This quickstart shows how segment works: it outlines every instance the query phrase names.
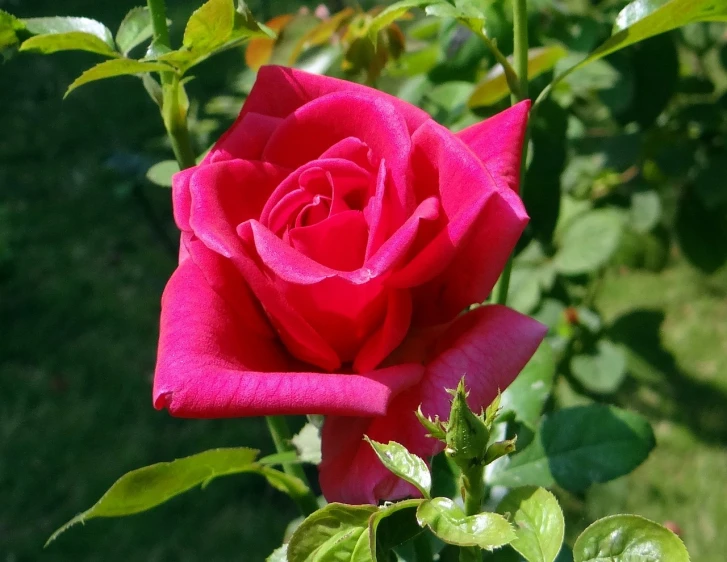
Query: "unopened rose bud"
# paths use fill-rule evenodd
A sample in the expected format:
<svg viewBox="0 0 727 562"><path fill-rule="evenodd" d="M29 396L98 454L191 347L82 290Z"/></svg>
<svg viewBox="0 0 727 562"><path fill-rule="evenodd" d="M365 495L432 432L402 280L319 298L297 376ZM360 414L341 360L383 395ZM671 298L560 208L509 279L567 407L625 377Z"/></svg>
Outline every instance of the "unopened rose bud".
<svg viewBox="0 0 727 562"><path fill-rule="evenodd" d="M460 381L456 390L452 391L453 398L446 432L445 441L447 447L445 451L459 466L464 467L484 461L490 432L483 416L479 416L473 413L466 401L467 393L465 389L463 377Z"/></svg>

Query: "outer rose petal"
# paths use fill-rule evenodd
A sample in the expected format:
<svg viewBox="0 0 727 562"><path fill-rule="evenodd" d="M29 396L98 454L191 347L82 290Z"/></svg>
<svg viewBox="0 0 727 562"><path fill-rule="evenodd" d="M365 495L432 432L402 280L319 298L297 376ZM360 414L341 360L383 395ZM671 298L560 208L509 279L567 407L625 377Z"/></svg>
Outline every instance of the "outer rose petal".
<svg viewBox="0 0 727 562"><path fill-rule="evenodd" d="M517 193L519 189L520 173L520 163L528 116L531 104L530 100L525 100L481 122L460 131L457 135L482 161L500 187L508 187Z"/></svg>
<svg viewBox="0 0 727 562"><path fill-rule="evenodd" d="M382 466L362 437L367 435L378 441L394 440L406 446L410 451L423 457L431 456L442 449L441 443L425 436L426 432L416 419L414 411L421 402L424 414L448 418L450 402L444 388L454 388L461 377L465 376L470 393L468 401L473 409L485 406L495 398L498 390L506 388L522 369L545 336L546 327L534 320L505 307L494 305L481 307L456 320L436 344L441 351L428 365L419 385L400 395L392 402L386 416L377 418L328 417L323 428L323 461L320 467L320 480L323 493L328 500L349 503L374 503L383 499L392 500L416 493L411 487L406 486Z"/></svg>
<svg viewBox="0 0 727 562"><path fill-rule="evenodd" d="M254 331L248 326L249 318L243 319L210 287L199 268L188 258L174 272L163 294L160 338L153 393L155 408L166 407L175 416L210 418L261 415L317 413L331 415L383 415L393 397L419 380L423 372L422 365L407 364L359 375L295 372L298 365L274 339L261 336L262 329Z"/></svg>

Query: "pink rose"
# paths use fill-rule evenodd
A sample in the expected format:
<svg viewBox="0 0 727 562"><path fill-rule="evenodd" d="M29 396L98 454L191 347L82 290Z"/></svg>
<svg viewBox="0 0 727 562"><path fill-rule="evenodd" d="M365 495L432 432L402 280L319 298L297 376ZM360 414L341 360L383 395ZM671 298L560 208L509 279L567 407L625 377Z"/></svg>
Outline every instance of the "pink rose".
<svg viewBox="0 0 727 562"><path fill-rule="evenodd" d="M306 413L325 414L320 482L327 500L360 503L402 497L416 492L381 466L362 436L385 442L396 440L424 458L440 451L440 443L426 437L413 412L421 402L424 414L446 416L450 405L444 388L453 388L464 374L473 408L487 404L516 377L545 335L542 324L502 306L483 306L463 314L471 304L482 302L490 292L528 219L517 193L521 150L530 102L525 102L454 135L420 110L389 95L356 84L281 67L263 67L236 123L225 133L201 164L174 176L173 196L175 219L182 232L179 264L163 294L159 351L153 391L155 406L178 416L203 418Z"/></svg>

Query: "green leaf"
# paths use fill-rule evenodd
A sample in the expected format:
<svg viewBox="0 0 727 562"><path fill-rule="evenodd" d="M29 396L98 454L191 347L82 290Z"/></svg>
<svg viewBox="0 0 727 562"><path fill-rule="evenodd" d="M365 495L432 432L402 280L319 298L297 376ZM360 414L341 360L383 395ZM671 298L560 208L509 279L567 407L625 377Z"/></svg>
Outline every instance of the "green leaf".
<svg viewBox="0 0 727 562"><path fill-rule="evenodd" d="M645 460L655 445L655 439L648 421L639 415L611 406L594 404L559 410L544 418L538 431L529 445L519 453L513 456L491 475L491 483L512 487L527 485L548 487L556 484L570 491L581 492L592 484L606 482L629 473Z"/></svg>
<svg viewBox="0 0 727 562"><path fill-rule="evenodd" d="M417 519L421 527L427 525L436 536L446 543L461 546L478 546L483 549L490 550L510 543L516 536L512 527L504 517L495 513L484 513L468 516L449 498L438 497L431 500L424 501L417 510Z"/></svg>
<svg viewBox="0 0 727 562"><path fill-rule="evenodd" d="M403 16L413 8L422 8L427 5L438 4L442 0L401 0L390 5L376 15L369 23L368 32L370 38L374 40L379 31L387 27L395 21Z"/></svg>
<svg viewBox="0 0 727 562"><path fill-rule="evenodd" d="M604 394L610 394L616 391L623 381L626 374L627 360L626 355L622 348L610 341L602 339L597 342L594 353L576 355L572 357L570 365L573 376L589 391Z"/></svg>
<svg viewBox="0 0 727 562"><path fill-rule="evenodd" d="M213 55L232 48L240 46L251 38L257 37L274 38L276 33L255 21L243 2L239 2L239 9L235 12L233 0L210 0L191 15L185 30L182 49L156 55L156 59L173 65L182 73Z"/></svg>
<svg viewBox="0 0 727 562"><path fill-rule="evenodd" d="M209 52L226 42L232 33L235 21L235 8L233 0L209 0L192 14L186 25L183 38L183 47L198 52Z"/></svg>
<svg viewBox="0 0 727 562"><path fill-rule="evenodd" d="M16 34L17 31L25 30L25 25L21 20L10 14L0 9L0 52L10 49L14 49L19 44L19 40Z"/></svg>
<svg viewBox="0 0 727 562"><path fill-rule="evenodd" d="M727 21L727 3L712 0L636 0L626 6L617 16L612 32L612 36L585 59L559 75L552 83L555 84L574 71L609 54L653 36L699 21Z"/></svg>
<svg viewBox="0 0 727 562"><path fill-rule="evenodd" d="M81 50L114 57L118 56L110 30L98 21L81 17L47 17L45 18L30 18L22 20L27 30L35 36L24 41L20 48L21 51L35 51L45 54L68 50Z"/></svg>
<svg viewBox="0 0 727 562"><path fill-rule="evenodd" d="M386 468L399 477L415 486L426 498L430 498L431 482L431 474L425 462L419 457L409 452L405 447L398 443L391 441L386 445L372 440L365 436L366 441L371 445L380 461L383 463Z"/></svg>
<svg viewBox="0 0 727 562"><path fill-rule="evenodd" d="M150 167L146 174L147 179L158 186L165 187L172 187L172 176L176 173L180 171L179 166L176 160L165 160L157 163Z"/></svg>
<svg viewBox="0 0 727 562"><path fill-rule="evenodd" d="M266 559L266 562L288 562L287 554L288 544L284 544L271 553Z"/></svg>
<svg viewBox="0 0 727 562"><path fill-rule="evenodd" d="M661 200L658 193L653 190L634 192L631 198L630 221L630 225L636 232L643 233L647 233L657 226L661 217Z"/></svg>
<svg viewBox="0 0 727 562"><path fill-rule="evenodd" d="M588 273L595 271L607 264L617 249L623 232L623 220L619 213L611 209L598 209L584 214L574 219L562 236L559 249L554 259L555 268L561 273L567 275L574 275Z"/></svg>
<svg viewBox="0 0 727 562"><path fill-rule="evenodd" d="M298 457L302 462L306 462L318 465L321 461L321 439L319 430L313 423L306 423L299 433L292 438L292 443L298 452Z"/></svg>
<svg viewBox="0 0 727 562"><path fill-rule="evenodd" d="M370 552L374 553L374 562L378 559L377 553L386 556L391 549L397 547L411 539L423 531L418 524L415 516L417 507L426 500L418 499L411 499L387 505L379 510L369 518L369 544ZM380 561L384 562L385 558Z"/></svg>
<svg viewBox="0 0 727 562"><path fill-rule="evenodd" d="M538 348L533 356L510 386L502 393L501 408L503 413L510 411L514 413L517 419L533 429L537 426L544 405L552 390L556 367L554 355L550 344L544 341Z"/></svg>
<svg viewBox="0 0 727 562"><path fill-rule="evenodd" d="M170 462L158 463L129 472L116 481L94 506L79 514L52 534L46 544L51 542L73 525L97 517L115 517L135 514L152 508L198 485L205 485L217 477L233 474L261 470L254 462L259 451L247 448L227 448L210 450Z"/></svg>
<svg viewBox="0 0 727 562"><path fill-rule="evenodd" d="M151 17L148 7L136 7L129 11L119 26L116 36L116 43L122 53L126 56L135 47L152 37L153 33L153 29Z"/></svg>
<svg viewBox="0 0 727 562"><path fill-rule="evenodd" d="M379 510L376 506L369 505L353 506L336 503L331 503L307 517L293 534L288 545L287 557L289 562L298 562L334 560L367 560L361 552L370 552L368 530L369 518Z"/></svg>
<svg viewBox="0 0 727 562"><path fill-rule="evenodd" d="M152 72L160 72L172 70L170 66L162 63L139 61L125 58L106 60L83 72L68 88L64 96L64 98L74 90L81 86L91 82L113 77L125 75L135 75Z"/></svg>
<svg viewBox="0 0 727 562"><path fill-rule="evenodd" d="M304 496L309 492L308 488L304 482L298 478L267 466L262 466L256 463L250 470L255 472L265 477L269 484L278 490L294 498L298 498Z"/></svg>
<svg viewBox="0 0 727 562"><path fill-rule="evenodd" d="M673 533L657 523L636 515L613 515L599 520L592 524L578 537L573 548L574 562L650 562L654 561L673 562L689 562L689 555L682 541Z"/></svg>
<svg viewBox="0 0 727 562"><path fill-rule="evenodd" d="M529 487L523 487L511 490L500 503L496 509L497 513L510 514L509 518L516 526L515 532L516 537L509 545L518 552L529 562L554 562L561 548L564 536L565 524L563 513L555 497L548 491L543 488Z"/></svg>
<svg viewBox="0 0 727 562"><path fill-rule="evenodd" d="M71 50L78 50L85 51L112 57L117 57L118 53L102 41L95 36L87 33L79 32L70 32L48 35L40 35L32 37L23 42L20 47L20 51L32 51L44 54L51 54L57 52Z"/></svg>
<svg viewBox="0 0 727 562"><path fill-rule="evenodd" d="M468 101L469 108L493 105L508 95L510 91L502 65L498 64L490 69L483 81L478 83ZM568 53L562 46L532 48L528 52L528 76L530 80L552 69L558 61ZM512 63L512 56L507 59Z"/></svg>

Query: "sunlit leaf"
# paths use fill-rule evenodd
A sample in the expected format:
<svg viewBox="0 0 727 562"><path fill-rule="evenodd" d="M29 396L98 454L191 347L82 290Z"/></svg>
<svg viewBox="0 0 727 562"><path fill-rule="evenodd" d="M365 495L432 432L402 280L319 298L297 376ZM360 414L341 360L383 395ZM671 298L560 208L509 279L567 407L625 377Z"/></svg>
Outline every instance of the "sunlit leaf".
<svg viewBox="0 0 727 562"><path fill-rule="evenodd" d="M682 541L673 533L661 525L636 515L613 515L599 520L589 526L576 540L573 550L574 562L649 562L653 561L674 562L689 562L689 555Z"/></svg>
<svg viewBox="0 0 727 562"><path fill-rule="evenodd" d="M720 1L706 0L636 0L626 6L617 16L611 37L586 58L556 77L554 83L559 81L569 74L582 67L611 53L643 40L688 24L701 21L727 21L727 3Z"/></svg>
<svg viewBox="0 0 727 562"><path fill-rule="evenodd" d="M366 553L371 558L368 529L369 518L379 510L376 506L368 505L354 506L337 503L331 503L307 517L292 535L288 545L287 558L289 562L308 562L328 560L366 560Z"/></svg>
<svg viewBox="0 0 727 562"><path fill-rule="evenodd" d="M627 358L624 350L616 344L601 338L597 343L595 350L591 353L584 353L573 356L570 363L572 375L589 391L604 394L609 394L615 392L623 381L626 374Z"/></svg>
<svg viewBox="0 0 727 562"><path fill-rule="evenodd" d="M169 71L170 67L162 63L152 62L146 62L122 58L105 61L96 65L82 73L68 88L64 97L69 95L75 89L90 82L123 75L134 75L152 72L160 72Z"/></svg>
<svg viewBox="0 0 727 562"><path fill-rule="evenodd" d="M94 506L76 516L49 537L48 544L74 524L81 523L96 517L116 517L134 514L147 510L199 485L205 485L217 477L233 474L261 470L254 462L259 451L246 448L230 448L226 449L215 449L173 461L155 464L129 472L116 481Z"/></svg>
<svg viewBox="0 0 727 562"><path fill-rule="evenodd" d="M567 275L573 275L593 272L607 264L617 249L623 230L624 222L622 217L615 211L611 209L598 209L584 214L574 219L563 234L560 243L560 247L554 259L554 263L558 271Z"/></svg>
<svg viewBox="0 0 727 562"><path fill-rule="evenodd" d="M504 517L498 514L489 512L468 516L449 498L438 497L421 503L417 510L417 520L421 526L427 525L434 534L446 543L461 546L477 546L486 550L491 550L511 542L515 537L515 533L512 527Z"/></svg>
<svg viewBox="0 0 727 562"><path fill-rule="evenodd" d="M502 65L496 64L487 74L484 80L478 83L468 101L469 107L477 107L495 104L510 93L506 77ZM560 46L532 48L528 52L528 78L532 79L552 69L559 60L566 55L567 51ZM512 62L512 56L508 59Z"/></svg>
<svg viewBox="0 0 727 562"><path fill-rule="evenodd" d="M373 39L383 29L404 16L413 8L422 8L425 6L440 3L436 0L401 0L390 5L376 15L371 21L368 28L369 36Z"/></svg>
<svg viewBox="0 0 727 562"><path fill-rule="evenodd" d="M509 514L509 519L514 523L516 538L509 544L529 562L554 562L561 548L564 536L565 526L564 516L558 502L553 494L542 488L530 487L521 487L510 491L497 507L497 512L503 514Z"/></svg>
<svg viewBox="0 0 727 562"><path fill-rule="evenodd" d="M185 28L183 39L183 46L190 50L201 52L208 52L227 41L233 30L235 19L235 8L233 0L208 0L190 16Z"/></svg>
<svg viewBox="0 0 727 562"><path fill-rule="evenodd" d="M116 43L123 54L126 55L135 47L152 37L153 31L151 16L148 7L136 7L129 11L119 26L116 36Z"/></svg>
<svg viewBox="0 0 727 562"><path fill-rule="evenodd" d="M365 437L365 438L372 447L380 461L392 472L396 475L415 486L425 497L429 497L431 488L431 474L425 462L419 457L409 452L405 447L398 443L391 441L387 444L382 444Z"/></svg>
<svg viewBox="0 0 727 562"><path fill-rule="evenodd" d="M150 167L145 176L153 183L162 187L172 187L172 176L176 173L180 171L179 166L176 160L166 160L159 162Z"/></svg>

